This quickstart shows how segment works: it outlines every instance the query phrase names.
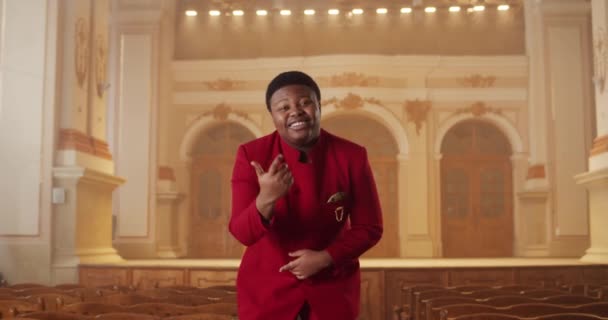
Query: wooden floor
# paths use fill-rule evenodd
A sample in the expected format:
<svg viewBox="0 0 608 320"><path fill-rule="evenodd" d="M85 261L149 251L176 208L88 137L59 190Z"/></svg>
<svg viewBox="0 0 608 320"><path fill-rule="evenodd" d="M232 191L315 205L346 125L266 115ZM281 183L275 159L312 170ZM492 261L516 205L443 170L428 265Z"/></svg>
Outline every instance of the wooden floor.
<svg viewBox="0 0 608 320"><path fill-rule="evenodd" d="M415 285L438 285L442 286L530 284L546 286L555 286L572 283L606 282L608 278L608 265L595 265L582 263L577 259L506 258L502 259L374 259L362 260L361 307L361 319L372 320L391 319L393 307L401 305L406 301L403 288ZM118 263L106 264L88 264L80 266L80 284L87 286L99 286L113 284L126 286L131 285L141 289L178 285L189 285L201 287L220 285L234 285L239 262L238 260L185 260L130 260Z"/></svg>

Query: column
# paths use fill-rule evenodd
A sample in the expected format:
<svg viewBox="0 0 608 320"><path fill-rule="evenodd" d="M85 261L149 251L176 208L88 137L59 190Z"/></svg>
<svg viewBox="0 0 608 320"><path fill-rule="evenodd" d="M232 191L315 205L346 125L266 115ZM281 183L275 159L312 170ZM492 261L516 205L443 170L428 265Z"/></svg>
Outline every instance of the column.
<svg viewBox="0 0 608 320"><path fill-rule="evenodd" d="M608 70L608 3L603 0L592 0L592 24L593 44L594 74L593 79L595 86L595 104L596 136L589 154L588 165L588 172L580 174L575 177L576 181L587 188L589 197L590 246L581 260L587 262L608 264L608 234L605 229L608 224L608 91L606 87L606 74Z"/></svg>
<svg viewBox="0 0 608 320"><path fill-rule="evenodd" d="M53 279L54 283L78 282L78 263L97 263L123 261L112 245L112 221L113 191L119 186L124 183L123 179L114 175L114 163L107 141L106 125L107 103L106 99L108 87L107 68L110 4L109 0L67 0L59 2L61 14L62 33L57 36L62 59L56 72L60 80L59 131L53 178L54 192L58 195L63 195L63 200L55 201L52 231L54 238L52 259Z"/></svg>
<svg viewBox="0 0 608 320"><path fill-rule="evenodd" d="M176 258L181 257L183 251L180 247L178 237L178 229L179 215L178 205L184 197L182 194L176 191L175 176L173 169L171 167L161 166L158 171L157 194L156 192L157 204L157 209L156 213L157 219L156 223L157 237L157 242L156 253L159 258Z"/></svg>

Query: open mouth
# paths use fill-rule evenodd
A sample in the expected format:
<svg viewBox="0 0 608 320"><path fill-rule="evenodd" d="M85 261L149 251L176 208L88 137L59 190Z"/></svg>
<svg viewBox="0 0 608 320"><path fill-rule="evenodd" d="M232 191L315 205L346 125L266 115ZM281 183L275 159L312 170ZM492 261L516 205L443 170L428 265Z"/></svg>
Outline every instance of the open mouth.
<svg viewBox="0 0 608 320"><path fill-rule="evenodd" d="M304 121L300 120L301 121L295 121L289 124L288 127L290 129L297 130L307 128L309 124L308 121Z"/></svg>

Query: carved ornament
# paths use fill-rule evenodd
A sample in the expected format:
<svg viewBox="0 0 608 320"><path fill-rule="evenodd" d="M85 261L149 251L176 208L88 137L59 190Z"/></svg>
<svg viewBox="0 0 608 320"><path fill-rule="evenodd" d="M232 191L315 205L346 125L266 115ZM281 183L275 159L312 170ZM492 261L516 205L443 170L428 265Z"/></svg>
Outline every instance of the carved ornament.
<svg viewBox="0 0 608 320"><path fill-rule="evenodd" d="M212 110L202 113L198 118L206 116L212 116L214 119L223 121L228 119L229 114L234 114L240 117L247 119L249 118L247 114L245 112L232 110L232 108L228 105L224 103L221 103L217 105Z"/></svg>
<svg viewBox="0 0 608 320"><path fill-rule="evenodd" d="M95 70L96 90L97 94L100 99L103 98L103 94L107 87L107 50L105 38L101 34L96 37L95 64Z"/></svg>
<svg viewBox="0 0 608 320"><path fill-rule="evenodd" d="M353 87L357 86L360 87L364 87L375 86L379 84L379 78L375 77L367 76L361 73L350 72L346 72L338 75L331 76L330 81L330 86L335 87Z"/></svg>
<svg viewBox="0 0 608 320"><path fill-rule="evenodd" d="M608 62L608 38L606 32L603 28L597 28L593 34L594 38L593 43L593 51L594 73L594 78L593 80L600 92L600 94L604 92L606 77Z"/></svg>
<svg viewBox="0 0 608 320"><path fill-rule="evenodd" d="M203 81L203 82L207 87L209 90L222 91L228 91L241 89L244 87L245 81L239 81L223 78L221 78L214 81Z"/></svg>
<svg viewBox="0 0 608 320"><path fill-rule="evenodd" d="M404 105L408 118L408 122L414 122L416 129L417 134L419 135L422 124L426 121L427 115L431 108L431 101L427 100L421 100L415 99L417 100L409 100L404 103Z"/></svg>
<svg viewBox="0 0 608 320"><path fill-rule="evenodd" d="M480 88L486 88L493 87L496 79L496 77L492 76L483 76L479 74L474 74L469 76L462 79L461 82L465 87Z"/></svg>
<svg viewBox="0 0 608 320"><path fill-rule="evenodd" d="M78 85L82 88L84 88L85 81L87 77L89 64L88 62L89 52L89 44L88 25L87 21L83 18L78 18L75 25L74 40L75 40L74 53L75 72L76 74Z"/></svg>
<svg viewBox="0 0 608 320"><path fill-rule="evenodd" d="M335 105L339 109L345 109L350 110L357 109L363 107L364 103L368 103L380 106L383 106L379 99L371 98L363 98L360 96L352 93L348 93L346 97L340 100L334 97L330 99L323 101L321 105Z"/></svg>

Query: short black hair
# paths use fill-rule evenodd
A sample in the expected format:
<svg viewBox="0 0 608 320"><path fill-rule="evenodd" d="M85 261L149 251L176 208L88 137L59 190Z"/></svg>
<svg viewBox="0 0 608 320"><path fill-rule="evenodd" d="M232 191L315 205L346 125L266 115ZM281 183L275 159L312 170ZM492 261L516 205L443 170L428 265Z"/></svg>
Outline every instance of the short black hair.
<svg viewBox="0 0 608 320"><path fill-rule="evenodd" d="M303 85L308 87L315 92L316 96L319 101L321 100L320 90L316 82L310 76L303 72L299 71L288 71L279 74L270 82L267 88L266 93L266 105L268 110L270 111L270 100L272 96L276 91L285 86L290 85Z"/></svg>

